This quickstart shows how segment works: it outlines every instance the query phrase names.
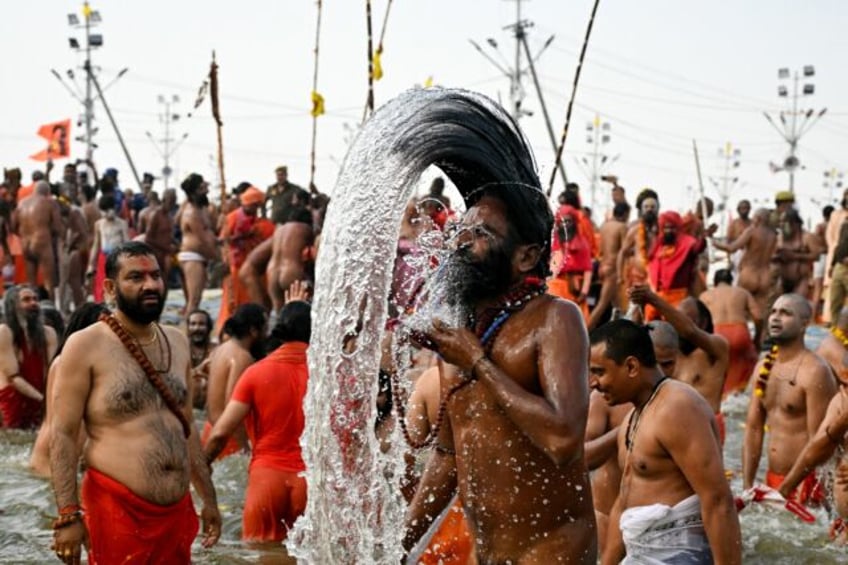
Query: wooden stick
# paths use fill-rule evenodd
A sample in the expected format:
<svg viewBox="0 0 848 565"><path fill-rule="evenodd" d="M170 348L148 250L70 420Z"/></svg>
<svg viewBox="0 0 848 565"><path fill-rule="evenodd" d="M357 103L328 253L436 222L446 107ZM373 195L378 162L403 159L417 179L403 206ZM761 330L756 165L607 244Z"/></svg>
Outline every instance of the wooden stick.
<svg viewBox="0 0 848 565"><path fill-rule="evenodd" d="M568 132L571 115L584 59L593 24L600 0L595 0L587 28L584 40L578 62L573 83L572 91L568 106L563 130L559 145L557 149L552 169L547 192L547 197L551 196L558 167L557 166L561 159Z"/></svg>
<svg viewBox="0 0 848 565"><path fill-rule="evenodd" d="M318 75L319 65L319 42L321 25L322 5L322 0L317 0L317 6L318 10L316 28L314 54L314 66L312 92L317 92ZM315 166L316 156L317 124L318 115L312 115L312 135L310 161L310 181L309 188L310 192L313 190L316 165Z"/></svg>
<svg viewBox="0 0 848 565"><path fill-rule="evenodd" d="M222 121L220 115L218 85L218 66L216 62L215 52L213 49L212 60L209 76L210 78L210 94L213 116L216 122L218 160L217 158L220 179L221 205L226 201L226 185L224 171L224 163L222 133Z"/></svg>
<svg viewBox="0 0 848 565"><path fill-rule="evenodd" d="M372 21L372 17L371 0L366 0L367 34L368 66L368 95L362 121L364 123L369 114L374 112L373 69L373 44Z"/></svg>

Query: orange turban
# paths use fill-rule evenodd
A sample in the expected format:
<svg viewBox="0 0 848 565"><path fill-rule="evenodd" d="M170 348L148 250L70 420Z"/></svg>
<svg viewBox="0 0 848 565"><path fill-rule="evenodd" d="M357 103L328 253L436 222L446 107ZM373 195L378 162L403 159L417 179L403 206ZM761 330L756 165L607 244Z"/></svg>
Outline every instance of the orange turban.
<svg viewBox="0 0 848 565"><path fill-rule="evenodd" d="M250 186L249 188L245 189L240 196L240 205L246 206L256 204L260 205L265 201L265 196L263 192L254 186Z"/></svg>

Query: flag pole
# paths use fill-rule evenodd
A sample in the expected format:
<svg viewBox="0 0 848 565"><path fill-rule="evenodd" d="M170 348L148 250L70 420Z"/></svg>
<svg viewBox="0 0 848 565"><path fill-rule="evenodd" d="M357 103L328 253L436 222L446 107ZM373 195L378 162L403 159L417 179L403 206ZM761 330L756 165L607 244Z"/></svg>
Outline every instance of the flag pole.
<svg viewBox="0 0 848 565"><path fill-rule="evenodd" d="M372 11L371 0L366 0L367 32L368 66L368 94L362 122L364 123L369 114L374 112L374 91L373 87L374 79L373 48L372 15Z"/></svg>
<svg viewBox="0 0 848 565"><path fill-rule="evenodd" d="M317 96L317 91L319 64L319 44L321 24L322 6L322 0L317 0L317 8L318 8L315 38L313 83L312 88L313 98ZM310 192L314 192L314 181L316 166L315 162L316 158L317 124L319 113L316 108L313 108L312 115L312 133L310 163L310 177L309 188Z"/></svg>
<svg viewBox="0 0 848 565"><path fill-rule="evenodd" d="M217 155L218 169L220 180L220 200L222 205L226 200L226 185L224 171L224 161L222 135L222 122L220 114L218 84L218 64L217 66L215 51L213 50L212 57L212 61L209 72L211 105L213 117L216 121L217 141Z"/></svg>

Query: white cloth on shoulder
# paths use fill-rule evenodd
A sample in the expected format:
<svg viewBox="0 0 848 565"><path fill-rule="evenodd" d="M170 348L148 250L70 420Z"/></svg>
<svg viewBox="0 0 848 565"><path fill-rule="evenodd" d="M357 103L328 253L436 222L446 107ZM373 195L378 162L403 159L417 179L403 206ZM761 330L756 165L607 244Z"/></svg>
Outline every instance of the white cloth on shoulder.
<svg viewBox="0 0 848 565"><path fill-rule="evenodd" d="M694 565L709 564L713 562L711 551L703 525L699 495L694 494L672 507L662 504L628 508L621 514L620 527L627 554L621 564L632 565L690 564Z"/></svg>

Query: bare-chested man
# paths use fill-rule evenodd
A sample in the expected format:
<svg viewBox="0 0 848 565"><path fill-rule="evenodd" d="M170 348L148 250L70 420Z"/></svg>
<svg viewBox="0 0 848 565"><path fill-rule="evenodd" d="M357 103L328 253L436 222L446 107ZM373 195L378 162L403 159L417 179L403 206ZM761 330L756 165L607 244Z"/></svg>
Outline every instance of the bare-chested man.
<svg viewBox="0 0 848 565"><path fill-rule="evenodd" d="M503 184L488 185L468 198L469 208L452 239L457 251L446 260L446 278L457 306L479 322L455 329L436 319L426 338L446 363L440 385L446 409L440 430L434 432L437 444L407 513L404 547L409 551L459 490L480 563L596 563L597 539L592 499L583 450L588 405L587 344L581 314L573 304L541 293L550 255L549 242L553 219L542 190ZM508 301L512 306L507 320L497 315ZM460 387L446 398L452 388Z"/></svg>
<svg viewBox="0 0 848 565"><path fill-rule="evenodd" d="M776 273L772 268L772 260L774 256L777 243L777 235L774 229L769 225L770 212L766 209L759 209L755 212L752 224L731 244L727 245L712 239L713 246L717 249L731 253L741 249L745 252L739 263L739 271L738 284L752 294L760 307L761 311L765 312L773 289Z"/></svg>
<svg viewBox="0 0 848 565"><path fill-rule="evenodd" d="M600 236L600 262L598 270L598 275L602 284L599 298L589 318L587 326L590 330L597 326L605 315L607 308L611 305L613 309L622 309L617 293L619 277L617 269L618 255L628 231L627 222L630 212L630 206L625 202L614 205L612 218L604 222L599 230Z"/></svg>
<svg viewBox="0 0 848 565"><path fill-rule="evenodd" d="M145 218L145 241L154 251L156 258L163 270L163 279L167 281L171 267L172 257L175 250L174 233L174 223L172 214L176 207L177 197L175 189L169 188L164 191L161 202L153 208L147 208L141 212L151 211Z"/></svg>
<svg viewBox="0 0 848 565"><path fill-rule="evenodd" d="M703 303L692 297L685 298L676 309L656 294L646 285L632 286L629 292L631 302L642 305L648 304L654 307L663 318L674 327L678 334L680 351L677 360L673 378L690 385L702 395L712 409L717 421L720 441L723 445L725 436L725 425L723 416L720 412L722 393L729 361L729 347L727 341L719 335L715 334L711 314Z"/></svg>
<svg viewBox="0 0 848 565"><path fill-rule="evenodd" d="M210 355L206 399L207 418L200 443L205 444L208 436L219 417L223 412L242 373L253 363L264 356L264 341L267 320L264 308L256 304L248 303L238 307L234 314L223 324L223 330L230 338L217 347ZM242 427L240 432L229 437L228 443L218 457L222 458L247 448L246 436Z"/></svg>
<svg viewBox="0 0 848 565"><path fill-rule="evenodd" d="M769 427L766 485L776 489L794 464L806 443L814 436L825 414L828 403L836 392L836 382L826 362L805 347L804 336L811 317L811 309L807 299L795 294L786 294L779 297L772 307L768 320L768 332L777 350L771 369L765 368L766 375L760 375L765 360L759 363L754 374L758 381L748 406L743 453L743 485L745 489L752 487L755 481L762 451L765 425ZM821 503L824 493L815 476L811 474L805 477L803 486L797 492L797 500L802 503Z"/></svg>
<svg viewBox="0 0 848 565"><path fill-rule="evenodd" d="M314 236L311 213L307 208L298 206L291 206L282 214L282 222L276 226L272 240L272 252L267 271L268 280L267 282L268 292L271 298L273 311L277 313L283 304L284 294L291 283L298 280L308 280L312 278L310 257L304 257L304 251L308 251L314 240Z"/></svg>
<svg viewBox="0 0 848 565"><path fill-rule="evenodd" d="M724 473L716 426L711 409L702 396L686 384L667 379L658 368L648 330L628 320L616 320L594 330L591 335L590 379L593 388L601 393L611 405L632 402L635 408L631 410L618 434L618 452L623 474L620 493L610 518L610 529L601 563L612 565L627 557L626 563L741 563L741 540L739 524L729 486Z"/></svg>
<svg viewBox="0 0 848 565"><path fill-rule="evenodd" d="M198 531L198 522L188 486L193 483L203 505L201 516L204 526L204 547L215 544L221 532L221 518L209 472L192 419L189 345L178 329L156 324L164 305L162 272L150 248L141 242L128 242L111 251L106 263L106 293L118 305L110 322L100 322L71 336L62 350L62 375L54 384L52 398L52 433L50 452L52 479L59 515L54 527L54 551L64 563L80 563L83 543L87 544L90 562L121 563L129 560L152 563L190 563L192 543ZM83 451L86 469L80 489L77 483L79 452L77 441L81 424L90 436Z"/></svg>
<svg viewBox="0 0 848 565"><path fill-rule="evenodd" d="M749 200L744 199L739 201L736 208L738 216L731 221L727 228L725 241L728 245L732 243L753 223L749 216L751 211L751 205Z"/></svg>
<svg viewBox="0 0 848 565"><path fill-rule="evenodd" d="M59 292L60 309L65 315L71 311L67 300L68 290L75 309L79 308L85 301L85 275L89 250L91 245L90 232L86 219L81 208L70 201L65 197L60 197L59 202L62 216L66 225L65 244L61 257Z"/></svg>
<svg viewBox="0 0 848 565"><path fill-rule="evenodd" d="M742 287L733 285L733 277L729 269L718 269L714 275L714 286L700 295L700 299L710 311L714 325L715 333L725 338L729 344L731 364L728 369L724 387L724 395L744 391L759 356L754 343L759 343L763 315L759 305L750 293ZM754 324L756 333L753 341L748 326L749 319Z"/></svg>
<svg viewBox="0 0 848 565"><path fill-rule="evenodd" d="M0 326L0 427L26 429L38 428L44 414L44 398L48 363L56 350L57 340L55 331L44 323L36 291L29 286L21 285L7 290L3 300L6 323Z"/></svg>
<svg viewBox="0 0 848 565"><path fill-rule="evenodd" d="M680 346L679 335L673 326L667 322L662 320L654 320L645 325L649 329L657 364L664 376L672 378L674 377L677 365L677 360L680 354Z"/></svg>
<svg viewBox="0 0 848 565"><path fill-rule="evenodd" d="M197 310L188 314L187 319L186 330L189 341L192 371L191 375L194 382L194 396L193 403L195 408L200 409L205 408L209 369L209 357L213 348L211 341L211 335L213 328L213 323L210 315L204 310Z"/></svg>
<svg viewBox="0 0 848 565"><path fill-rule="evenodd" d="M791 208L783 216L782 228L779 236L774 260L778 267L778 294L793 293L809 298L812 287L812 267L820 252L815 239L810 233L803 229L803 221L795 209Z"/></svg>
<svg viewBox="0 0 848 565"><path fill-rule="evenodd" d="M193 173L182 182L181 187L186 194L187 200L179 215L179 223L182 234L181 246L177 257L185 280L186 294L185 312L195 311L199 306L206 283L208 263L218 257L218 251L213 223L208 210L208 184L199 174Z"/></svg>
<svg viewBox="0 0 848 565"><path fill-rule="evenodd" d="M833 374L841 380L848 380L848 308L843 308L840 312L830 331L822 340L816 350L816 354L826 361L830 367Z"/></svg>
<svg viewBox="0 0 848 565"><path fill-rule="evenodd" d="M150 218L156 211L162 203L157 192L149 190L145 197L147 201L146 206L142 209L138 211L136 218L136 228L139 234L146 234L148 227Z"/></svg>
<svg viewBox="0 0 848 565"><path fill-rule="evenodd" d="M94 225L94 236L86 276L91 279L93 278L92 287L95 302L102 302L104 298L104 289L103 284L106 278L105 268L106 258L111 251L129 240L128 223L118 216L115 207L115 197L110 194L104 194L99 200L98 206L103 215Z"/></svg>
<svg viewBox="0 0 848 565"><path fill-rule="evenodd" d="M34 287L38 287L37 276L40 268L44 278L44 285L52 301L58 280L57 273L57 253L58 245L64 234L64 226L58 205L50 195L50 185L45 181L37 181L32 196L20 202L13 215L13 224L21 239L26 268L27 282Z"/></svg>

